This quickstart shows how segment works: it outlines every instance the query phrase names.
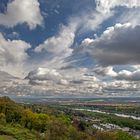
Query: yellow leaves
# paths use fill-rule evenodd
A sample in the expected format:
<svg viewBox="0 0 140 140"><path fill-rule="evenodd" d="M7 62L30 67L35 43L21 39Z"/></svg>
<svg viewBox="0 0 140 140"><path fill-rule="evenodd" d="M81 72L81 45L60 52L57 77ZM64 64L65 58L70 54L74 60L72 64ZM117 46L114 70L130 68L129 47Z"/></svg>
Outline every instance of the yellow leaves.
<svg viewBox="0 0 140 140"><path fill-rule="evenodd" d="M4 113L0 113L0 124L5 124L6 122L6 117Z"/></svg>
<svg viewBox="0 0 140 140"><path fill-rule="evenodd" d="M116 137L115 133L111 132L97 132L95 135L95 139L98 140L117 140Z"/></svg>
<svg viewBox="0 0 140 140"><path fill-rule="evenodd" d="M30 129L34 129L38 131L42 131L41 132L46 130L48 125L49 125L50 121L51 121L49 116L46 114L41 114L43 113L37 114L39 113L33 113L30 109L26 109L23 111L23 115L21 121L23 125L24 123L24 126Z"/></svg>

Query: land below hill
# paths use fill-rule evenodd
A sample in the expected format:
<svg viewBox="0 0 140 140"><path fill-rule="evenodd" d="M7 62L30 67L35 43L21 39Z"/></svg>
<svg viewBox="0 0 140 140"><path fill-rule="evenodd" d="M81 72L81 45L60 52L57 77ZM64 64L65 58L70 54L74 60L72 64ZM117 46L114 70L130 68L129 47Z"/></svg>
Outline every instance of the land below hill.
<svg viewBox="0 0 140 140"><path fill-rule="evenodd" d="M0 140L140 140L140 105L138 99L132 99L128 98L124 100L117 98L118 99L110 98L98 98L94 99L88 98L44 98L40 99L26 98L14 98L15 102L8 97L0 97Z"/></svg>

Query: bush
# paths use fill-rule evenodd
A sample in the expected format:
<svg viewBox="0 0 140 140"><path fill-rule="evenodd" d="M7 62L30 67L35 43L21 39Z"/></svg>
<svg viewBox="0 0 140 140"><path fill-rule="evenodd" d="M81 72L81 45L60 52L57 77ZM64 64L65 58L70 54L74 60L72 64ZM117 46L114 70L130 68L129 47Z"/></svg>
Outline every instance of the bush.
<svg viewBox="0 0 140 140"><path fill-rule="evenodd" d="M0 113L0 124L4 124L2 125L6 124L6 117L4 113Z"/></svg>

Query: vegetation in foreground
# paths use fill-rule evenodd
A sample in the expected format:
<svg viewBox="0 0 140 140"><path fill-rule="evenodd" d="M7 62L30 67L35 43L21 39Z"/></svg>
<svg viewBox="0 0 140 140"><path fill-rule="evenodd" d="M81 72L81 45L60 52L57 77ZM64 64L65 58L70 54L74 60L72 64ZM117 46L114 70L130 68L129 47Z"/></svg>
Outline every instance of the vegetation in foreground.
<svg viewBox="0 0 140 140"><path fill-rule="evenodd" d="M0 98L0 140L138 140L131 135L127 133L121 131L111 132L112 131L101 132L91 128L85 123L81 121L77 122L74 122L72 116L68 116L66 115L61 111L54 110L49 108L44 112L41 111L41 107L39 108L34 108L34 106L30 107L30 108L26 105L18 104L11 100L7 97L2 97L4 98Z"/></svg>

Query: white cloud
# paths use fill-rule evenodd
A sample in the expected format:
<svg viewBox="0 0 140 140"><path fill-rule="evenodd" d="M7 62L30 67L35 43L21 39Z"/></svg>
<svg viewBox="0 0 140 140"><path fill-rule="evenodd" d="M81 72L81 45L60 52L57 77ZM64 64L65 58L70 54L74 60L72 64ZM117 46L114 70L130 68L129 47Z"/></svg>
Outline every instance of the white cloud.
<svg viewBox="0 0 140 140"><path fill-rule="evenodd" d="M72 53L73 52L73 48L70 47L73 45L76 34L79 29L80 33L82 30L86 31L90 29L94 29L93 30L103 21L102 15L101 18L97 17L97 23L95 17L97 13L95 13L91 16L90 16L93 11L92 12L81 15L83 16L74 17L70 18L69 21L68 25L63 25L61 26L59 31L58 34L47 39L41 44L35 48L35 52L38 53L43 53L43 55L46 54L46 58L45 59L50 61L48 61L42 62L42 66L46 66L45 65L53 67L53 68L60 67L61 67L62 64L62 68L63 67L65 58L69 57ZM83 19L81 22L81 18ZM90 21L92 20L93 22ZM55 66L57 67L54 67Z"/></svg>
<svg viewBox="0 0 140 140"><path fill-rule="evenodd" d="M74 31L75 33L75 27L71 26L63 26L62 24L62 26L59 33L58 34L58 35L51 37L46 40L45 40L43 44L41 44L35 48L35 52L40 52L45 51L51 54L56 55L65 54L69 54L67 55L71 54L72 51L71 48L70 48L73 43L75 36Z"/></svg>
<svg viewBox="0 0 140 140"><path fill-rule="evenodd" d="M114 71L112 66L107 66L109 67L97 67L93 69L95 70L93 70L96 74L104 76L109 76L113 77L117 76L117 73Z"/></svg>
<svg viewBox="0 0 140 140"><path fill-rule="evenodd" d="M93 70L96 74L104 77L105 76L112 77L115 81L115 79L119 80L123 80L124 82L124 80L129 81L140 81L140 71L139 67L134 67L134 70L126 70L124 69L118 72L116 72L112 66L104 67L100 67L102 66L94 68L94 70Z"/></svg>
<svg viewBox="0 0 140 140"><path fill-rule="evenodd" d="M102 22L114 14L111 13L105 14L98 12L94 10L90 10L88 11L82 12L82 13L77 15L73 17L70 17L68 21L68 25L62 25L58 33L58 34L46 39L44 42L35 48L35 52L41 53L42 52L46 51L46 53L52 54L57 56L60 55L64 56L65 57L71 55L73 49L69 48L73 45L76 34L80 34L84 32L91 31L89 30L93 30L95 31L99 26ZM59 59L58 57L57 59Z"/></svg>
<svg viewBox="0 0 140 140"><path fill-rule="evenodd" d="M115 8L121 6L126 7L129 9L135 9L139 7L140 6L140 2L137 0L132 1L132 0L127 1L125 0L111 0L113 1L105 0L96 0L96 6L95 8L96 10L87 11L82 13L79 17L72 18L71 22L72 21L77 24L77 30L79 34L82 33L89 31L96 31L99 26L106 20L115 14ZM109 44L99 44L101 43L98 44L98 40L100 39L100 41L99 42L106 43L110 43L111 45L111 40L113 39L112 44L115 43L115 37L118 38L120 34L123 34L126 32L125 39L122 35L118 41L118 43L123 43L121 39L121 38L126 40L128 36L129 38L131 37L130 33L135 34L136 31L138 27L134 28L132 28L136 26L133 25L125 24L116 24L113 28L113 26L107 29L100 38L98 38L97 35L95 40L91 39L88 39L88 38L84 40L78 49L76 48L73 52L75 53L76 50L76 57L80 56L84 51L87 52L88 44L90 44L91 46L89 50L89 53L95 56L98 55L100 58L100 52L101 54L101 58L103 54L104 56L104 52L102 53L103 49L104 51L105 45L107 46ZM120 62L111 62L112 61L116 59L112 59L113 58L115 54L113 54L108 50L106 50L110 53L105 53L106 57L110 63L114 63L115 64ZM118 59L121 59L116 61L121 61L122 57L125 57L124 54L121 55L120 51L117 55ZM73 59L72 61L81 63L80 62L79 60L73 60L75 59L74 55L72 55ZM102 50L97 47L92 47L92 45L99 46L102 45ZM133 35L133 40L134 41L136 41L137 38L139 38L139 34L135 40L135 35ZM107 65L106 64L101 62L99 57L98 61L100 61L103 65ZM109 57L111 54L112 56L111 59ZM83 61L86 59L84 56ZM119 57L119 54L120 53L121 57ZM131 40L129 39L127 40L131 41L133 41ZM128 45L132 45L132 43ZM120 44L118 45L122 45L124 44ZM100 59L104 59L104 57ZM129 60L128 64L130 62ZM104 37L106 36L107 38ZM134 44L137 45L139 44ZM113 46L112 48L113 51ZM123 58L126 59L128 58ZM82 18L82 22L81 20ZM127 31L128 29L128 33Z"/></svg>
<svg viewBox="0 0 140 140"><path fill-rule="evenodd" d="M4 35L0 34L0 69L8 72L14 75L17 75L22 73L23 72L22 69L24 64L28 58L28 55L26 51L31 47L30 44L27 43L21 40L7 40L2 36Z"/></svg>
<svg viewBox="0 0 140 140"><path fill-rule="evenodd" d="M35 70L30 72L26 78L29 79L31 84L46 84L51 82L59 84L68 84L68 81L64 79L63 78L61 74L56 70L54 69L43 68L39 68Z"/></svg>
<svg viewBox="0 0 140 140"><path fill-rule="evenodd" d="M9 3L8 2L7 10L4 14L0 14L0 24L8 27L13 27L17 25L18 24L26 23L30 28L30 29L34 29L37 25L41 25L43 21L43 17L41 15L40 11L39 4L38 0L15 0L13 1Z"/></svg>
<svg viewBox="0 0 140 140"><path fill-rule="evenodd" d="M96 31L100 26L103 22L115 14L113 13L115 12L105 13L98 12L94 10L90 11L87 11L80 16L78 16L77 21L79 21L79 28L80 26L79 34L81 34L85 32L92 31ZM82 22L81 20L82 18Z"/></svg>
<svg viewBox="0 0 140 140"><path fill-rule="evenodd" d="M114 14L112 11L107 13L99 11L98 9L99 5L97 1L96 4L97 2L97 8L96 6L97 11L95 10L91 10L83 12L79 15L74 17L71 17L68 22L70 22L65 27L63 24L58 33L58 34L47 39L41 44L35 48L35 52L43 53L43 56L46 52L46 58L45 62L42 62L42 66L46 66L45 65L49 66L53 66L53 68L59 67L64 64L64 59L71 55L73 51L74 50L70 47L72 46L74 42L75 36L81 34L81 33L93 30L95 31L103 22ZM85 43L87 42L82 42ZM48 60L50 61L47 61ZM57 67L54 67L55 66Z"/></svg>
<svg viewBox="0 0 140 140"><path fill-rule="evenodd" d="M126 91L126 93L133 90L137 91L140 87L137 81L140 80L140 70L129 71L124 70L119 72L115 72L112 65L133 64L139 64L140 50L139 42L140 38L140 27L136 26L139 20L133 17L136 13L139 19L138 10L134 14L129 13L129 17L125 17L123 20L120 18L123 23L133 20L132 24L117 24L114 26L108 28L101 36L94 39L86 38L82 43L80 47L75 49L71 48L74 42L75 36L78 34L93 30L95 31L105 20L112 16L115 12L115 8L120 6L124 6L131 9L135 8L140 6L140 1L136 0L135 1L131 0L96 0L97 5L96 10L86 11L79 15L75 17L70 17L68 25L62 25L59 30L58 34L46 39L44 42L35 48L35 55L40 55L36 57L39 57L45 54L39 64L39 59L34 60L36 64L30 63L30 69L35 69L32 67L48 67L46 68L38 68L30 72L27 77L31 84L37 84L36 86L28 85L27 83L22 85L14 85L14 84L10 87L5 87L4 92L13 90L13 94L18 93L19 95L23 93L24 94L46 95L48 91L52 91L52 93L59 93L71 95L99 95L99 93L103 95L108 94L108 92L112 93ZM0 15L0 24L10 27L14 27L18 24L27 23L31 30L38 25L42 24L43 19L40 13L39 4L37 0L15 0L8 4L6 13ZM0 69L15 75L19 74L24 71L29 72L25 70L28 64L28 57L27 49L31 47L29 44L21 40L7 40L0 34ZM85 63L88 62L82 55L85 52L90 54L93 58L97 60L100 64L92 70L84 68L86 64L80 69L80 63L82 58ZM72 60L73 62L77 61L78 63L71 66L69 62L67 61L69 56L73 57L73 51L79 60L76 60L76 56ZM95 77L98 75L114 77L113 81L102 81L102 77ZM14 34L16 36L15 32Z"/></svg>
<svg viewBox="0 0 140 140"><path fill-rule="evenodd" d="M69 22L69 24L67 26L61 25L58 34L47 39L41 44L35 48L34 52L37 54L42 54L44 56L44 60L41 62L40 67L44 67L55 68L60 68L64 66L65 65L64 62L65 58L66 58L72 54L73 49L70 47L73 45L75 37L75 33L77 29L77 24L72 22Z"/></svg>
<svg viewBox="0 0 140 140"><path fill-rule="evenodd" d="M113 9L120 6L124 6L128 8L131 8L140 7L140 1L138 0L96 0L97 8L96 7L97 11L98 11L102 13L108 13Z"/></svg>
<svg viewBox="0 0 140 140"><path fill-rule="evenodd" d="M117 20L118 22L123 23L127 23L128 22L132 24L133 26L140 25L140 7L136 8L135 8L127 10L124 12L123 13Z"/></svg>
<svg viewBox="0 0 140 140"><path fill-rule="evenodd" d="M83 47L87 46L86 47L94 41L93 39L87 38L83 40L81 44L81 46L85 46Z"/></svg>
<svg viewBox="0 0 140 140"><path fill-rule="evenodd" d="M135 81L140 81L140 70L132 71L132 72L127 70L123 70L121 71L120 71L116 77L118 80L122 80Z"/></svg>
<svg viewBox="0 0 140 140"><path fill-rule="evenodd" d="M61 77L61 75L54 69L51 70L47 68L39 68L35 70L30 72L28 76L29 79L36 80L36 79L39 80L51 80L49 79L53 80L57 80L56 79Z"/></svg>
<svg viewBox="0 0 140 140"><path fill-rule="evenodd" d="M133 9L135 12L137 9L137 15L133 14L134 16L129 16L129 14L131 13L125 13L124 17L126 17L125 21L126 20L127 20L128 15L129 17L129 19L132 18L134 19L136 17L135 16L140 17L138 15L139 10L139 9L136 8L140 8L140 1L138 0L95 0L95 4L96 4L95 10L91 10L83 12L82 14L78 16L77 21L79 21L79 23L81 27L80 32L91 31L91 30L94 31L106 20L113 16L114 15L116 11L115 9L116 7L120 7L122 6L127 8L131 10L132 13ZM134 20L132 21L134 22L137 20ZM128 22L131 20L127 21ZM82 22L81 20L82 18Z"/></svg>
<svg viewBox="0 0 140 140"><path fill-rule="evenodd" d="M101 91L105 94L109 94L110 96L114 95L112 96L136 96L134 95L139 96L139 89L140 87L139 82L135 81L135 82L123 80L119 81L121 80L114 80L112 81L104 82L102 83L102 87L103 91Z"/></svg>

